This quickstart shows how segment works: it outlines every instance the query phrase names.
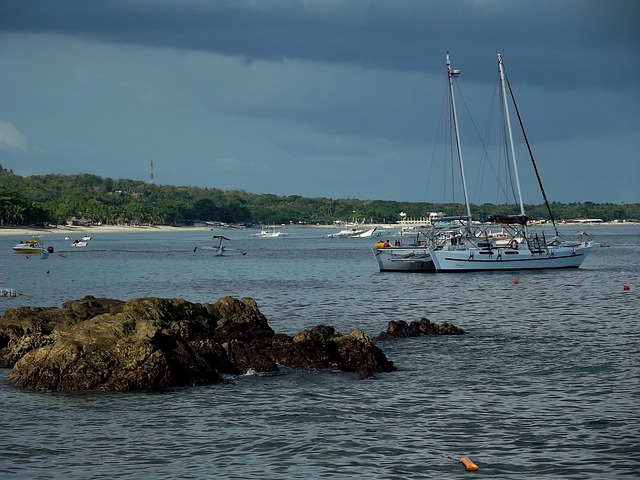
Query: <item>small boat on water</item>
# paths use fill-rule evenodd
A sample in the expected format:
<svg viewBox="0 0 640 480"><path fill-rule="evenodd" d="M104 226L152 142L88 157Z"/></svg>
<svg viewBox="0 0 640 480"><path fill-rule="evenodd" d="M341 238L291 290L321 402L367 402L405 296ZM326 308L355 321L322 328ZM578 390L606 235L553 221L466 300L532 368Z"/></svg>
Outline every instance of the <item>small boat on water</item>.
<svg viewBox="0 0 640 480"><path fill-rule="evenodd" d="M326 235L327 238L366 238L379 236L384 234L385 232L378 231L377 227L373 227L368 229L360 228L354 228L344 229L336 233Z"/></svg>
<svg viewBox="0 0 640 480"><path fill-rule="evenodd" d="M33 239L27 240L18 244L13 247L14 252L24 254L38 254L45 257L55 249L51 246L44 248L42 244L39 239L35 238Z"/></svg>
<svg viewBox="0 0 640 480"><path fill-rule="evenodd" d="M85 247L88 245L88 241L83 241L75 239L71 244L72 247Z"/></svg>
<svg viewBox="0 0 640 480"><path fill-rule="evenodd" d="M84 236L80 239L83 241L87 242L93 239L92 238L91 236Z"/></svg>
<svg viewBox="0 0 640 480"><path fill-rule="evenodd" d="M12 247L14 251L18 253L29 254L39 254L43 249L42 245L38 239L30 239L19 243L13 247Z"/></svg>
<svg viewBox="0 0 640 480"><path fill-rule="evenodd" d="M275 225L272 226L268 226L266 229L263 227L260 233L253 234L251 235L255 237L266 238L271 238L288 236L291 234L276 230Z"/></svg>
<svg viewBox="0 0 640 480"><path fill-rule="evenodd" d="M377 244L373 248L374 256L381 272L436 272L435 267L428 248L424 245L418 245L411 247L405 245L401 246L394 246L382 247Z"/></svg>
<svg viewBox="0 0 640 480"><path fill-rule="evenodd" d="M235 253L236 254L246 255L246 252L236 249L232 249L228 248L224 245L224 241L230 241L230 239L224 236L219 235L215 235L211 238L219 240L217 245L206 245L199 247L195 247L193 251L196 252L197 249L213 251L213 256L221 256L225 254Z"/></svg>

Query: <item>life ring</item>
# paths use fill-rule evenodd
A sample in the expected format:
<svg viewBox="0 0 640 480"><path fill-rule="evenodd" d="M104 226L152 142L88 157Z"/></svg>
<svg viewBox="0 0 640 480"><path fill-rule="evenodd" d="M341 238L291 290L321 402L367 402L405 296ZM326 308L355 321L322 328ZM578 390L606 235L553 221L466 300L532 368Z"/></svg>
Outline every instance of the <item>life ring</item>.
<svg viewBox="0 0 640 480"><path fill-rule="evenodd" d="M512 239L509 244L509 247L514 250L518 250L518 242L514 239Z"/></svg>

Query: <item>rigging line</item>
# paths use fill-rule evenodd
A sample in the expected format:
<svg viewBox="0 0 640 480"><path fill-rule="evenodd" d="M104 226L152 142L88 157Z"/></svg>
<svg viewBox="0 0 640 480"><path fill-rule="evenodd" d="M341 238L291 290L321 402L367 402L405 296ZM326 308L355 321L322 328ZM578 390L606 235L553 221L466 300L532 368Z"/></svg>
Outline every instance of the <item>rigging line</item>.
<svg viewBox="0 0 640 480"><path fill-rule="evenodd" d="M436 140L434 141L431 162L428 173L427 178L424 195L424 199L426 202L429 189L433 167L435 162L436 151L440 135L446 104L447 98L445 94L442 101L441 108L436 136Z"/></svg>
<svg viewBox="0 0 640 480"><path fill-rule="evenodd" d="M481 145L482 154L481 158L480 171L484 163L488 164L498 185L498 191L502 191L508 199L508 193L502 185L500 181L499 176L488 159L489 157L487 143L489 124L487 127L487 131L484 138L482 136L472 115L465 99L459 86L457 84L456 87L457 91L461 99L470 121L479 140ZM495 104L495 98L498 94L498 90L497 86L494 90L494 94L492 104ZM480 176L476 177L476 190L478 190L478 186L477 186ZM513 183L511 179L512 193L515 199L515 194L513 191ZM512 175L508 176L512 178Z"/></svg>
<svg viewBox="0 0 640 480"><path fill-rule="evenodd" d="M476 187L476 191L481 192L484 183L484 179L485 165L487 165L493 174L496 179L496 173L492 164L490 158L487 148L483 148L483 152L481 166L481 174L477 176ZM494 112L493 109L490 109L484 139L483 145L488 145L490 137L491 126L493 123ZM490 105L495 105L495 98L497 93L497 89L494 89L493 100ZM498 183L498 187L500 187L499 182Z"/></svg>
<svg viewBox="0 0 640 480"><path fill-rule="evenodd" d="M555 232L558 237L559 233L543 186L541 180L537 166L535 162L531 147L527 137L519 110L517 106L513 92L508 78L505 72L505 77L510 94L521 129L533 166L540 189Z"/></svg>
<svg viewBox="0 0 640 480"><path fill-rule="evenodd" d="M496 205L500 205L500 193L504 194L505 203L509 203L509 194L505 186L509 184L510 172L508 159L508 155L505 154L506 160L504 161L507 170L505 173L506 181L501 180L501 169L503 162L503 153L502 148L498 147L498 172L492 163L487 152L486 157L486 161L491 171L496 182L496 195L495 199ZM501 106L502 101L499 95L499 80L495 85L492 103L490 104L494 107L490 109L490 115L485 139L485 143L489 144L490 131L492 127L495 108L497 104L499 108L500 119L498 125L502 125L502 129L498 129L500 136L498 145L506 149L506 135L504 123L503 110ZM501 100L499 102L495 101L497 97ZM513 191L513 185L511 187Z"/></svg>

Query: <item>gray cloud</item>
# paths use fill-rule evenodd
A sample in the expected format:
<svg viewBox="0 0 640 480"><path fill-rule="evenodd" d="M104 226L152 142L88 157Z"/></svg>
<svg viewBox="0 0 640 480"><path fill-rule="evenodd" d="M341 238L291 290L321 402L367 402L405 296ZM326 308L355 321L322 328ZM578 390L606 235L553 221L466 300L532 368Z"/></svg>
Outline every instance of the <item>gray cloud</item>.
<svg viewBox="0 0 640 480"><path fill-rule="evenodd" d="M364 67L390 70L440 72L442 51L449 50L458 53L470 74L479 79L484 78L484 56L505 49L528 59L520 72L533 83L542 84L572 79L572 85L634 85L640 71L636 58L640 37L637 21L640 16L640 3L634 0L524 0L520 1L464 0L449 2L406 0L400 2L283 0L255 1L117 1L87 2L83 0L35 0L22 2L3 1L0 12L0 29L7 32L64 34L99 41L211 52L241 57L248 61L290 58L333 63L354 63ZM610 62L613 56L627 56L629 61L614 65ZM549 71L556 72L551 81Z"/></svg>

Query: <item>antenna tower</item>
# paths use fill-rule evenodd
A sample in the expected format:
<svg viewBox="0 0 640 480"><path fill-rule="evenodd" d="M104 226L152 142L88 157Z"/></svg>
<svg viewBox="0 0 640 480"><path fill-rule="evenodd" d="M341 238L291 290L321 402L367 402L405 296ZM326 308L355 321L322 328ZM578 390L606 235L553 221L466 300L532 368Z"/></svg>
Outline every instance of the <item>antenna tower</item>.
<svg viewBox="0 0 640 480"><path fill-rule="evenodd" d="M152 185L154 182L154 163L152 159L150 162L150 171L149 180Z"/></svg>

